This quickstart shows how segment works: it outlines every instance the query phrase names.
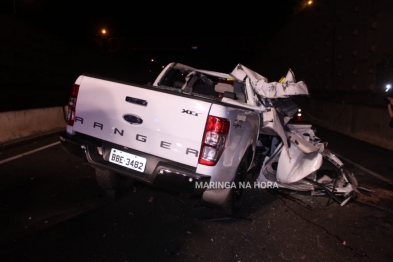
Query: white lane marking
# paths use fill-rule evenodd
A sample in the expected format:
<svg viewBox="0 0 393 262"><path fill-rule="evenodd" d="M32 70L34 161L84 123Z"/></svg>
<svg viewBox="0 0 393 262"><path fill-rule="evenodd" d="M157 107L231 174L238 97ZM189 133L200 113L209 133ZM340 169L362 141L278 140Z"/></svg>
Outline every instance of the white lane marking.
<svg viewBox="0 0 393 262"><path fill-rule="evenodd" d="M343 160L353 165L367 173L385 182L391 184L389 185L393 185L393 182L390 180L362 166L353 162L350 160L343 157L336 153L334 153L338 158Z"/></svg>
<svg viewBox="0 0 393 262"><path fill-rule="evenodd" d="M30 154L34 153L38 151L40 151L47 148L60 144L60 141L53 143L39 148L34 150L11 157L0 161L0 165L1 164L17 159Z"/></svg>

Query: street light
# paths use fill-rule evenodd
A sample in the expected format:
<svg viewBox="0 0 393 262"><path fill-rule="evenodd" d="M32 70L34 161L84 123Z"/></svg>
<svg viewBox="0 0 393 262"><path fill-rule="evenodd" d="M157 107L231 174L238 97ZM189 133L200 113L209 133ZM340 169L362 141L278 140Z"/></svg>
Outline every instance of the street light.
<svg viewBox="0 0 393 262"><path fill-rule="evenodd" d="M291 17L296 15L313 4L313 1L311 0L304 0L300 1L294 6L292 14L290 15Z"/></svg>
<svg viewBox="0 0 393 262"><path fill-rule="evenodd" d="M103 35L106 35L107 33L106 29L102 29L101 32Z"/></svg>

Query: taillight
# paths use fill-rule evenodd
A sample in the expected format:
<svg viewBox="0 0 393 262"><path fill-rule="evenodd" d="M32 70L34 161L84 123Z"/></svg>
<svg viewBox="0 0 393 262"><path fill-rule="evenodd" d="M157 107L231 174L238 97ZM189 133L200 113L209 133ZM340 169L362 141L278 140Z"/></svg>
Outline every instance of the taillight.
<svg viewBox="0 0 393 262"><path fill-rule="evenodd" d="M79 89L79 85L74 84L72 88L68 104L67 123L68 125L73 126L75 118L75 110L77 99Z"/></svg>
<svg viewBox="0 0 393 262"><path fill-rule="evenodd" d="M229 132L230 122L228 119L213 116L209 116L207 122L204 135L201 149L201 153L199 157L199 163L204 165L213 166L217 163L224 149L227 138Z"/></svg>

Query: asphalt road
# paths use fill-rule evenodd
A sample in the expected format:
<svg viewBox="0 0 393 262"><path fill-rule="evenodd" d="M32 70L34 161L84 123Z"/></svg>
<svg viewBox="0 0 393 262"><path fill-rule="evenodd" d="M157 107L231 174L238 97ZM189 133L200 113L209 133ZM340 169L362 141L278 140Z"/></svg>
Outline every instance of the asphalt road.
<svg viewBox="0 0 393 262"><path fill-rule="evenodd" d="M342 207L335 203L328 205L325 197L278 190L247 189L244 206L236 217L229 217L202 205L197 197L190 197L136 183L117 200L109 199L96 183L93 169L81 160L64 152L58 143L57 134L6 148L0 149L0 261L7 261L244 261L390 261L393 254L391 246L393 238L393 186L391 182L393 178L393 152L364 143L320 128L316 134L329 143L328 148L344 158L344 163L356 176L360 185L374 191L371 195L364 194ZM48 145L51 146L27 155L19 155Z"/></svg>

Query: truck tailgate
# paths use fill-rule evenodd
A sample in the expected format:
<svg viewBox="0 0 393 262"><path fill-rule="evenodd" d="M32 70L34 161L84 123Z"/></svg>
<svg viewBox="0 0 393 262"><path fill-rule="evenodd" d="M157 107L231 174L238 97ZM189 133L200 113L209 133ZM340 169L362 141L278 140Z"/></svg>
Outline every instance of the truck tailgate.
<svg viewBox="0 0 393 262"><path fill-rule="evenodd" d="M192 166L197 166L198 158L205 126L211 105L211 103L140 87L84 76L81 81L76 105L76 119L72 130L78 132L150 154Z"/></svg>

